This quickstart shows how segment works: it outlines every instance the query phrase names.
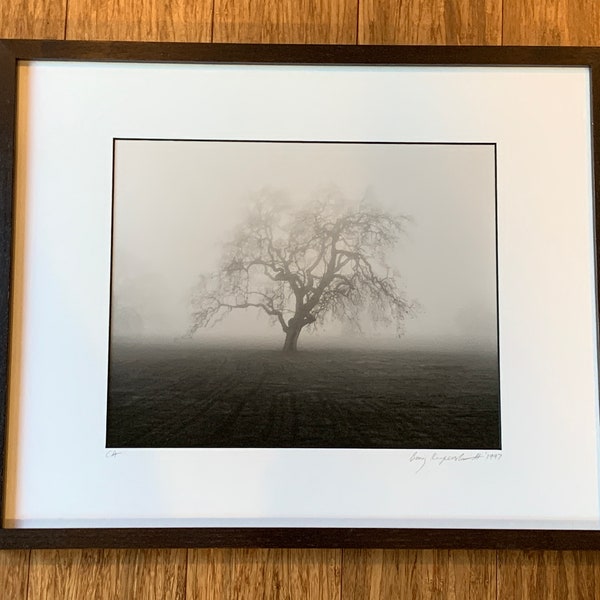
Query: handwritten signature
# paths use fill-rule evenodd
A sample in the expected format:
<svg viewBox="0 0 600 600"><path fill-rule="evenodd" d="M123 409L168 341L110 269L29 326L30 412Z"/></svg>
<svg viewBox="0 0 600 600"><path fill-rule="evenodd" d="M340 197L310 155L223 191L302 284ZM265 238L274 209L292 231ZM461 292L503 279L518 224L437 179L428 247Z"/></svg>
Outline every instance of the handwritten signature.
<svg viewBox="0 0 600 600"><path fill-rule="evenodd" d="M409 463L413 463L416 467L415 473L420 473L428 464L433 464L439 467L448 463L458 463L479 462L483 461L492 462L499 462L502 458L502 452L481 451L470 453L467 452L453 453L432 452L428 453L414 451L409 459Z"/></svg>
<svg viewBox="0 0 600 600"><path fill-rule="evenodd" d="M114 458L124 453L114 450L109 450L105 453L105 457L108 458Z"/></svg>

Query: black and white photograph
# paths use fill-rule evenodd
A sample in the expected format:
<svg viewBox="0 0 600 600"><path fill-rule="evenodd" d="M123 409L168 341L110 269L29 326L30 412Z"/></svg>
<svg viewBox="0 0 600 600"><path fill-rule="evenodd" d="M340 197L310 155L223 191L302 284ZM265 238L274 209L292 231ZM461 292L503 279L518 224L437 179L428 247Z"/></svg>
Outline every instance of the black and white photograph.
<svg viewBox="0 0 600 600"><path fill-rule="evenodd" d="M496 146L492 143L422 143L115 139L113 145L113 202L109 355L106 448L358 448L391 449L501 449L501 429L498 336L496 209Z"/></svg>

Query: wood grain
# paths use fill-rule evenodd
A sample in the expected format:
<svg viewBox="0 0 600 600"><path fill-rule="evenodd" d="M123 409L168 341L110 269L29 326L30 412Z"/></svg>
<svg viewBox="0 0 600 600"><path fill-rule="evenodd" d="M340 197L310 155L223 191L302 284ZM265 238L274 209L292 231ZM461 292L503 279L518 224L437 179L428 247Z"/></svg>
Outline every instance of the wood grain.
<svg viewBox="0 0 600 600"><path fill-rule="evenodd" d="M9 38L57 39L63 39L65 24L66 0L5 0L0 2L0 37Z"/></svg>
<svg viewBox="0 0 600 600"><path fill-rule="evenodd" d="M218 42L283 43L328 43L351 44L356 43L357 19L357 0L215 0L214 15L214 30L213 41Z"/></svg>
<svg viewBox="0 0 600 600"><path fill-rule="evenodd" d="M541 2L537 0L504 0L503 40L505 45L600 45L600 3L596 0L545 0Z"/></svg>
<svg viewBox="0 0 600 600"><path fill-rule="evenodd" d="M600 585L598 578L600 571L600 552L539 552L501 551L498 557L498 598L509 600L591 600L600 597Z"/></svg>
<svg viewBox="0 0 600 600"><path fill-rule="evenodd" d="M502 21L502 2L495 0L439 0L426 2L422 0L361 0L359 10L359 28L358 41L362 44L445 44L449 45L464 44L481 44L496 45L501 43Z"/></svg>
<svg viewBox="0 0 600 600"><path fill-rule="evenodd" d="M31 557L27 600L77 600L81 599L106 600L150 600L154 599L171 600L185 600L186 550L31 550Z"/></svg>
<svg viewBox="0 0 600 600"><path fill-rule="evenodd" d="M230 590L232 581L233 549L189 549L188 554L187 577L187 588L186 599L203 600L216 600L230 597Z"/></svg>
<svg viewBox="0 0 600 600"><path fill-rule="evenodd" d="M463 551L431 550L425 551L397 550L344 550L342 567L342 600L428 600L434 598L448 600L493 600L496 596L496 582L495 578L496 556L494 551Z"/></svg>
<svg viewBox="0 0 600 600"><path fill-rule="evenodd" d="M173 0L165 2L164 0L69 0L68 9L66 35L67 39L97 40L190 41L211 41L212 0Z"/></svg>
<svg viewBox="0 0 600 600"><path fill-rule="evenodd" d="M26 600L27 585L29 570L29 564L30 552L25 550L15 551L6 551L0 551L0 597L12 600Z"/></svg>
<svg viewBox="0 0 600 600"><path fill-rule="evenodd" d="M206 550L190 550L188 556L187 600L270 600L282 599L305 600L340 600L340 572L341 550L241 549Z"/></svg>

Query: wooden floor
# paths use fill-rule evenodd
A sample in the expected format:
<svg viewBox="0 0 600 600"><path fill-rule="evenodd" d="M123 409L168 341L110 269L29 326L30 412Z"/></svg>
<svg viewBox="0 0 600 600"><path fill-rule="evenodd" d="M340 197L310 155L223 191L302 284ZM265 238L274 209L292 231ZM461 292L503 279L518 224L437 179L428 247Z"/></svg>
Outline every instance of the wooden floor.
<svg viewBox="0 0 600 600"><path fill-rule="evenodd" d="M243 599L386 600L422 599L459 600L555 600L600 598L600 553L586 552L311 550L166 550L0 551L0 597L4 600L136 599L201 600ZM600 0L0 0L0 37L245 42L441 44L539 45L600 45Z"/></svg>

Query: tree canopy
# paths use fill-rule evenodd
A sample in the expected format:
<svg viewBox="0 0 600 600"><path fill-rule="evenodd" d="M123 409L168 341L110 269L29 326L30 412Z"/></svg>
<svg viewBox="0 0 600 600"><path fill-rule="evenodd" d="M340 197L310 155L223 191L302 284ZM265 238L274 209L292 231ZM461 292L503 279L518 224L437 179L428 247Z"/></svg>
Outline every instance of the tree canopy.
<svg viewBox="0 0 600 600"><path fill-rule="evenodd" d="M365 201L353 206L343 201L338 194L330 192L311 203L298 207L273 193L264 193L251 205L247 214L230 241L224 244L220 266L214 273L202 276L192 298L193 309L191 333L219 322L234 310L253 309L265 312L272 321L280 326L285 336L283 350L296 351L300 332L307 326L317 327L329 318L347 322L360 330L361 319L368 317L373 321L400 326L403 319L412 309L412 304L406 300L399 286L399 277L388 265L386 255L399 242L408 217L390 214Z"/></svg>

